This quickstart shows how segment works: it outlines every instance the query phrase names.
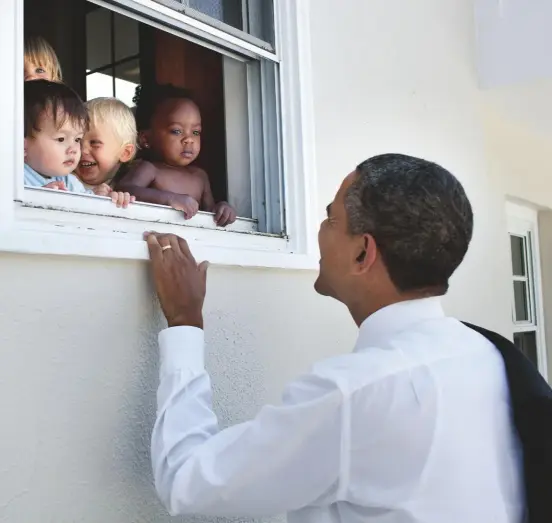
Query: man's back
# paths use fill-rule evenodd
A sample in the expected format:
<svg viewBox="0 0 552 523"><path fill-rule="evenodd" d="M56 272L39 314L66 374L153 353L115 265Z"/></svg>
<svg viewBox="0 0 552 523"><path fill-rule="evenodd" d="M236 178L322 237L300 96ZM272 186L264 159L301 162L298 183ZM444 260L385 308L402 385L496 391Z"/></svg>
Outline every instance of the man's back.
<svg viewBox="0 0 552 523"><path fill-rule="evenodd" d="M339 383L348 404L343 417L341 471L336 502L328 514L326 509L309 508L292 515L290 520L401 523L519 523L523 513L523 493L519 444L511 422L508 387L503 362L499 353L487 340L459 322L442 314L438 298L393 305L371 316L362 326L354 353L321 363L314 371Z"/></svg>
<svg viewBox="0 0 552 523"><path fill-rule="evenodd" d="M352 353L319 363L308 373L288 385L280 406L265 406L253 420L220 431L211 406L210 382L203 366L203 332L187 327L164 330L160 336L161 364L158 403L159 414L152 438L152 456L157 492L171 514L241 515L255 517L270 516L288 512L289 523L521 523L523 508L520 450L510 417L509 393L503 361L497 350L483 337L454 319L445 317L438 297L397 303L376 311L361 325L358 342Z"/></svg>

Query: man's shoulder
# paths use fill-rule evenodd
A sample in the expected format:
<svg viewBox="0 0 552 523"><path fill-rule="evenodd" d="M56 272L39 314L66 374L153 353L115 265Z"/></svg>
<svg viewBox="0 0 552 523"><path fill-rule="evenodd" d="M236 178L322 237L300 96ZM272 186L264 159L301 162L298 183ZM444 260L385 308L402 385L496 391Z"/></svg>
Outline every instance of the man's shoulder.
<svg viewBox="0 0 552 523"><path fill-rule="evenodd" d="M370 347L365 350L354 352L333 357L317 362L312 369L312 373L335 383L346 393L350 394L357 390L374 385L389 376L397 373L398 363L396 355L391 351L385 350L380 347Z"/></svg>
<svg viewBox="0 0 552 523"><path fill-rule="evenodd" d="M362 388L384 383L388 385L406 380L419 369L454 367L460 362L477 360L501 367L501 358L490 342L453 318L447 318L433 325L429 324L421 328L409 329L396 333L383 340L373 343L360 337L353 351L318 362L313 367L313 372L339 382L351 392Z"/></svg>

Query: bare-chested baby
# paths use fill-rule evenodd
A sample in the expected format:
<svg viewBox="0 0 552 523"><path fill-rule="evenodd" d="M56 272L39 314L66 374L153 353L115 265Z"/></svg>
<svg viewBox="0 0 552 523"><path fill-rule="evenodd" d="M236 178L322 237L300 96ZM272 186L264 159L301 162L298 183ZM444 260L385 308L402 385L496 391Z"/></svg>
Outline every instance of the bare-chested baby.
<svg viewBox="0 0 552 523"><path fill-rule="evenodd" d="M201 146L201 115L198 107L187 90L169 85L139 86L135 99L139 142L143 154L143 160L137 162L117 185L117 190L129 192L139 201L169 206L184 213L186 219L192 218L199 210L213 212L216 224L223 227L234 222L236 218L235 210L226 202L215 203L212 193L208 176L204 170L192 164L199 154Z"/></svg>

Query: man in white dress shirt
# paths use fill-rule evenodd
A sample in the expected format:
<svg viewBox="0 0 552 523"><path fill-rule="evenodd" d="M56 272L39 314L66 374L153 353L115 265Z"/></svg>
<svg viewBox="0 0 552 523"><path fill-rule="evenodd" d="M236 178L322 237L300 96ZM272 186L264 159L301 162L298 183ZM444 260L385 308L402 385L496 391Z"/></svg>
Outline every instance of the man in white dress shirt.
<svg viewBox="0 0 552 523"><path fill-rule="evenodd" d="M288 386L281 405L264 407L254 420L220 431L211 404L211 385L204 364L204 342L202 309L206 287L206 264L197 265L185 241L172 235L148 234L155 283L169 327L159 335L161 364L157 420L152 435L152 461L157 492L170 513L263 517L288 512L288 521L307 523L518 523L523 519L524 505L519 444L511 421L508 389L502 357L486 339L443 312L439 297L447 292L449 279L464 257L473 233L472 208L460 183L449 172L435 164L408 156L392 154L370 158L345 178L319 230L320 273L315 290L345 303L359 328L358 340L351 353L317 363L311 371Z"/></svg>

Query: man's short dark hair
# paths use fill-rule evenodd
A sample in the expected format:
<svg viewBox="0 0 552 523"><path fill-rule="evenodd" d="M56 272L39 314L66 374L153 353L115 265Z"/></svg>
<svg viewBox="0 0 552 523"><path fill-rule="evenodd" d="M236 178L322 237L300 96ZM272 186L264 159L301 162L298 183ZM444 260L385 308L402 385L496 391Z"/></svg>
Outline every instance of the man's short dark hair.
<svg viewBox="0 0 552 523"><path fill-rule="evenodd" d="M182 99L189 100L195 103L192 92L188 89L175 86L171 84L165 84L148 83L137 86L133 100L136 107L135 113L138 131L143 131L149 129L151 125L151 121L158 106L165 101L171 99Z"/></svg>
<svg viewBox="0 0 552 523"><path fill-rule="evenodd" d="M465 256L472 237L473 227L473 215L471 205L461 184L450 172L436 164L422 159L400 154L386 154L373 157L358 165L356 178L345 194L345 203L348 219L349 232L354 235L369 234L374 238L393 283L400 292L418 291L434 295L445 294L448 289L448 281Z"/></svg>
<svg viewBox="0 0 552 523"><path fill-rule="evenodd" d="M40 118L47 112L51 114L56 127L61 128L68 118L75 127L88 131L89 119L87 110L83 102L76 92L64 84L45 80L33 80L24 83L24 127L25 137L30 137L35 132L40 131L39 126Z"/></svg>

